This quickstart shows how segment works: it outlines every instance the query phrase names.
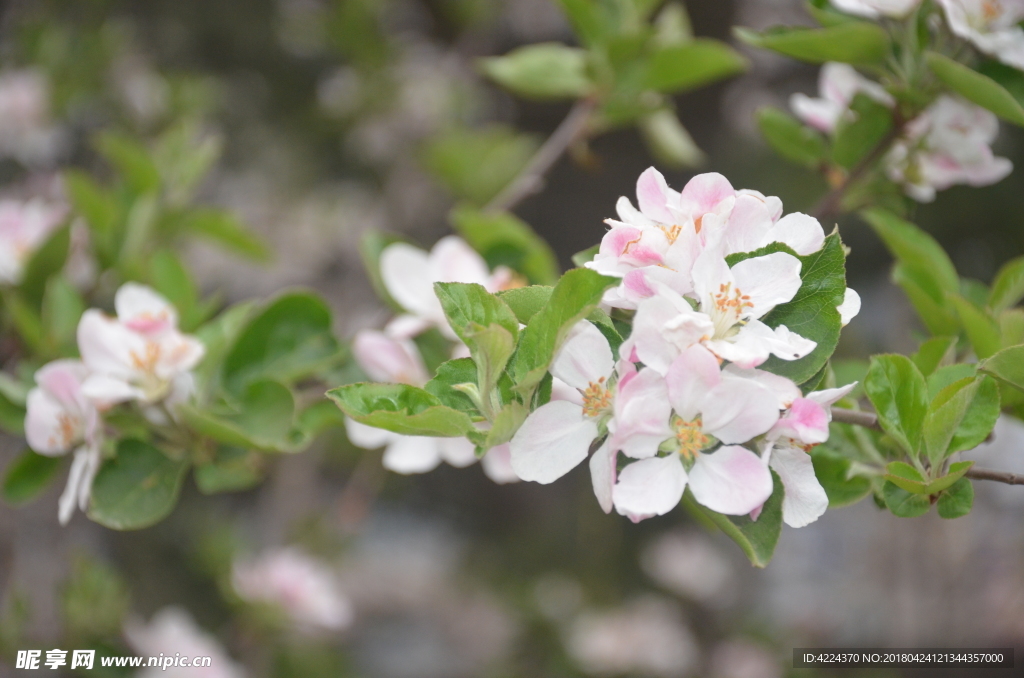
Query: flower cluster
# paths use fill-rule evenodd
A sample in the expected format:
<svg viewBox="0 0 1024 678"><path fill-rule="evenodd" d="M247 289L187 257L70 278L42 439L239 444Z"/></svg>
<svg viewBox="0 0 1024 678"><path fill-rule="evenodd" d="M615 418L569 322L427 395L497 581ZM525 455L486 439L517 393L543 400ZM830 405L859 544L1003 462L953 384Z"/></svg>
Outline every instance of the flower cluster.
<svg viewBox="0 0 1024 678"><path fill-rule="evenodd" d="M169 302L150 288L134 283L127 283L118 290L115 297L116 319L96 309L86 310L78 324L77 339L81 359L63 359L46 364L35 374L36 386L28 393L25 432L30 447L38 454L57 456L76 450L66 489L60 500L59 519L65 525L76 507L86 510L93 480L101 462L103 438L102 413L119 403L135 401L141 405L143 414L155 424L170 424L174 406L188 399L195 388L191 371L204 356L204 347L197 339L178 330L176 310Z"/></svg>
<svg viewBox="0 0 1024 678"><path fill-rule="evenodd" d="M687 485L698 503L728 515L756 514L774 490L770 468L776 470L785 487L784 518L789 525L802 526L816 519L827 508L827 499L816 479L807 450L828 438L829 407L852 387L803 395L791 380L756 368L773 355L785 361L800 359L815 349L816 343L780 325L773 328L761 321L774 307L791 301L801 286L801 261L790 252L805 256L820 250L826 238L818 221L799 212L783 217L780 199L734 188L721 174L698 175L680 193L670 189L661 174L652 168L641 174L637 188L639 210L623 197L617 205L618 214L589 267L622 280L604 296L607 307L634 310L632 330L615 355L605 335L587 319L575 326L549 368L554 380L551 400L531 413L511 441L512 467L521 479L550 484L584 460L596 441L603 440L589 459L594 491L604 511L614 509L636 521L669 512L681 499ZM838 310L844 324L860 310L857 294L849 289Z"/></svg>

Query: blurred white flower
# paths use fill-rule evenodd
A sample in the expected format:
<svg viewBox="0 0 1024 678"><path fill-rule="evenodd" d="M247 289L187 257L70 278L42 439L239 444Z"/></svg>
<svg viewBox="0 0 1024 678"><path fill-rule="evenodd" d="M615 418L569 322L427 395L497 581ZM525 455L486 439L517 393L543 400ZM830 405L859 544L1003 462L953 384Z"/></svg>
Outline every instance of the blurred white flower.
<svg viewBox="0 0 1024 678"><path fill-rule="evenodd" d="M126 640L136 654L146 656L174 656L179 654L183 657L211 657L209 667L170 667L166 669L155 667L145 668L135 674L136 678L244 678L246 673L241 665L233 661L217 640L198 627L187 612L178 607L167 607L156 613L147 625L137 620L130 620L124 630Z"/></svg>
<svg viewBox="0 0 1024 678"><path fill-rule="evenodd" d="M806 123L826 133L833 133L838 123L851 117L850 105L857 94L862 93L881 104L892 106L894 101L887 91L879 84L862 76L851 66L842 63L828 62L819 71L819 90L820 98L813 98L801 93L792 94L790 105L796 115Z"/></svg>
<svg viewBox="0 0 1024 678"><path fill-rule="evenodd" d="M569 654L586 673L599 676L612 676L624 674L669 678L688 675L697 662L698 654L697 646L691 632L682 619L678 606L668 601L653 597L638 599L614 611L584 613L577 618L569 631L566 644Z"/></svg>
<svg viewBox="0 0 1024 678"><path fill-rule="evenodd" d="M64 133L50 123L50 93L49 84L42 73L33 69L0 71L0 156L11 156L28 165L45 165L51 163L60 152L64 143Z"/></svg>
<svg viewBox="0 0 1024 678"><path fill-rule="evenodd" d="M1024 0L938 0L946 15L949 26L953 33L969 41L982 51L1009 65L1024 70L1024 31L1019 24L1024 17Z"/></svg>
<svg viewBox="0 0 1024 678"><path fill-rule="evenodd" d="M764 647L745 640L730 640L720 644L714 649L710 663L710 669L708 674L710 678L780 678L783 674L779 661L773 654Z"/></svg>
<svg viewBox="0 0 1024 678"><path fill-rule="evenodd" d="M831 0L833 6L842 11L851 14L868 18L878 18L883 17L901 18L906 16L921 3L921 0Z"/></svg>
<svg viewBox="0 0 1024 678"><path fill-rule="evenodd" d="M933 201L937 192L958 184L983 186L995 183L1006 177L1012 170L1012 161L994 155L990 146L998 134L998 122L994 114L980 107L955 97L944 95L938 98L926 111L907 125L906 138L895 144L886 161L890 178L903 185L905 192L920 203Z"/></svg>
<svg viewBox="0 0 1024 678"><path fill-rule="evenodd" d="M728 603L735 588L735 570L731 561L707 536L697 533L670 532L661 536L645 548L641 555L641 565L645 573L660 585L673 592L703 604L717 604Z"/></svg>
<svg viewBox="0 0 1024 678"><path fill-rule="evenodd" d="M26 202L11 200L0 200L0 284L17 284L21 282L25 266L31 257L61 223L67 214L66 207L49 204L37 199Z"/></svg>
<svg viewBox="0 0 1024 678"><path fill-rule="evenodd" d="M339 631L351 625L353 618L352 604L340 589L333 571L323 563L294 548L285 548L264 554L255 560L235 562L231 579L235 590L245 601L265 603L280 607L300 629Z"/></svg>

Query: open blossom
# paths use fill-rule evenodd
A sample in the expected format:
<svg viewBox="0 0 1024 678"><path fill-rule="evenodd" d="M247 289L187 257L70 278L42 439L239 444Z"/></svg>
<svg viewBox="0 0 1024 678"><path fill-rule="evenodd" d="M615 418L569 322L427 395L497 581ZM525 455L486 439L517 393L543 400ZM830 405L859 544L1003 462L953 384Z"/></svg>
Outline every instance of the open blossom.
<svg viewBox="0 0 1024 678"><path fill-rule="evenodd" d="M1024 18L1024 3L1020 0L937 0L944 10L950 28L954 34L969 41L982 51L1013 67L1024 70L1024 31L1019 24Z"/></svg>
<svg viewBox="0 0 1024 678"><path fill-rule="evenodd" d="M921 4L921 0L831 0L833 6L846 13L869 18L889 17L894 18L903 18Z"/></svg>
<svg viewBox="0 0 1024 678"><path fill-rule="evenodd" d="M546 484L562 477L586 458L592 443L607 431L609 437L595 455L596 460L604 459L610 451L620 450L636 458L653 456L660 442L669 435L667 389L662 376L649 369L638 371L628 360L616 363L606 339L592 323L582 320L573 329L551 365L551 374L578 392L569 400L553 400L532 412L510 442L512 467L520 478ZM595 470L592 463L592 472L595 476L595 490L603 504L610 500L599 477L608 473L607 469Z"/></svg>
<svg viewBox="0 0 1024 678"><path fill-rule="evenodd" d="M656 169L650 168L640 175L637 185L638 209L626 198L620 198L616 206L620 220L606 220L611 228L604 236L599 251L587 266L603 274L623 278L622 285L607 292L604 300L609 306L634 309L641 299L653 297L658 287L666 287L680 294L687 294L694 290L693 266L704 250L715 249L723 255L754 250L775 242L785 243L802 256L817 251L824 241L824 233L818 221L799 212L782 217L782 202L776 197L767 197L755 191L734 189L726 178L716 173L701 174L690 180L681 192L673 191Z"/></svg>
<svg viewBox="0 0 1024 678"><path fill-rule="evenodd" d="M11 200L0 200L0 284L17 284L21 282L25 266L34 253L63 221L67 212L66 208L35 199L26 202Z"/></svg>
<svg viewBox="0 0 1024 678"><path fill-rule="evenodd" d="M96 402L108 405L135 399L149 405L188 390L192 381L188 374L201 360L205 351L200 341L177 330L177 313L167 300L149 288L135 283L125 283L115 295L116 318L110 318L97 309L86 310L80 321L77 334L79 348L83 361L91 373L83 385L84 393Z"/></svg>
<svg viewBox="0 0 1024 678"><path fill-rule="evenodd" d="M441 305L434 291L433 284L437 282L478 283L492 293L518 284L514 272L506 267L499 267L491 273L482 257L457 236L446 236L437 242L429 253L406 243L396 243L384 248L380 258L380 274L388 293L407 313L392 320L386 329L387 334L398 337L411 337L435 326L450 339L455 340L456 336L448 325Z"/></svg>
<svg viewBox="0 0 1024 678"><path fill-rule="evenodd" d="M181 608L167 607L154 614L148 625L134 619L126 625L124 633L129 645L137 655L156 657L160 655L171 658L178 656L192 660L196 658L209 658L209 666L159 666L146 668L134 674L139 678L244 678L247 674L241 665L233 661L218 641L197 626L189 614Z"/></svg>
<svg viewBox="0 0 1024 678"><path fill-rule="evenodd" d="M991 146L998 133L998 122L994 114L976 105L955 97L944 95L938 98L926 111L907 125L906 137L895 144L886 161L890 178L902 184L907 194L922 203L934 200L936 192L958 184L983 186L999 182L1012 171L1012 164L1008 159L994 156Z"/></svg>
<svg viewBox="0 0 1024 678"><path fill-rule="evenodd" d="M284 548L265 554L255 560L235 562L232 572L233 587L240 597L249 602L267 603L283 610L295 624L306 630L339 631L351 625L353 618L352 604L339 588L335 574L323 563L294 548Z"/></svg>
<svg viewBox="0 0 1024 678"><path fill-rule="evenodd" d="M894 105L894 100L881 85L862 76L850 65L841 63L829 62L822 67L819 74L819 88L820 98L813 98L801 93L796 93L791 97L790 104L795 114L806 123L826 133L833 133L840 121L851 117L850 105L857 94L862 93L878 102L888 106Z"/></svg>
<svg viewBox="0 0 1024 678"><path fill-rule="evenodd" d="M60 456L74 450L75 454L64 493L60 496L58 515L61 524L68 524L76 506L83 511L87 508L93 481L101 463L101 429L99 413L95 405L84 395L82 386L88 375L88 368L79 360L58 360L45 365L37 371L35 378L37 386L28 393L25 432L30 447L37 453L48 456Z"/></svg>

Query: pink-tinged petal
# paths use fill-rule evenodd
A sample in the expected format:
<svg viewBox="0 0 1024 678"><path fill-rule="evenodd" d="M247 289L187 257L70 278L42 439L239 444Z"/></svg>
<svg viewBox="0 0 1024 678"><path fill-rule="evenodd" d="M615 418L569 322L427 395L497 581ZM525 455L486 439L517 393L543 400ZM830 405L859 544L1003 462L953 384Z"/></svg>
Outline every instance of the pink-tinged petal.
<svg viewBox="0 0 1024 678"><path fill-rule="evenodd" d="M582 407L583 403L583 397L579 390L567 384L556 377L553 377L550 401L566 401L574 403Z"/></svg>
<svg viewBox="0 0 1024 678"><path fill-rule="evenodd" d="M773 222L778 221L782 215L783 209L783 205L781 199L776 196L766 196L762 193L758 191L750 189L741 189L737 192L737 196L744 195L752 196L765 203L767 209Z"/></svg>
<svg viewBox="0 0 1024 678"><path fill-rule="evenodd" d="M418 316L402 314L395 317L385 325L383 331L388 336L395 339L410 339L429 329L430 325L429 321Z"/></svg>
<svg viewBox="0 0 1024 678"><path fill-rule="evenodd" d="M610 447L633 458L647 458L655 455L661 442L672 436L669 420L671 410L666 383L662 376L650 368L645 368L629 378L624 377L619 382L614 404L614 419L608 426L612 432L609 443Z"/></svg>
<svg viewBox="0 0 1024 678"><path fill-rule="evenodd" d="M430 379L416 345L411 341L394 339L381 332L373 330L360 330L355 336L352 345L353 356L366 374L374 381L407 384L415 386L422 386Z"/></svg>
<svg viewBox="0 0 1024 678"><path fill-rule="evenodd" d="M830 417L825 407L807 398L796 398L790 408L772 429L769 438L774 439L786 437L795 439L807 444L816 444L824 442L828 439Z"/></svg>
<svg viewBox="0 0 1024 678"><path fill-rule="evenodd" d="M680 296L672 293L665 293L639 303L630 340L630 347L635 349L637 357L646 365L664 375L680 351L714 334L714 326L709 317L692 309L687 301Z"/></svg>
<svg viewBox="0 0 1024 678"><path fill-rule="evenodd" d="M591 457L589 463L593 489L599 504L605 513L610 513L613 506L613 490L616 480L616 473L617 451L611 449L606 440Z"/></svg>
<svg viewBox="0 0 1024 678"><path fill-rule="evenodd" d="M157 377L169 381L179 374L190 371L197 366L205 354L205 347L199 340L192 336L179 333L175 329L166 332L161 336L148 342L146 351L152 351L151 345L155 345L159 357L155 364L153 371ZM133 363L141 359L131 355ZM140 355L148 356L148 353Z"/></svg>
<svg viewBox="0 0 1024 678"><path fill-rule="evenodd" d="M680 207L686 213L696 218L706 213L713 212L722 201L735 196L736 192L730 183L723 175L716 173L705 173L693 177L682 190L680 198Z"/></svg>
<svg viewBox="0 0 1024 678"><path fill-rule="evenodd" d="M353 445L365 449L375 449L380 448L397 439L400 435L390 431L366 425L346 417L345 422L346 433L349 440Z"/></svg>
<svg viewBox="0 0 1024 678"><path fill-rule="evenodd" d="M509 443L492 447L481 460L481 465L485 474L489 479L498 484L506 484L519 482L520 478L516 475L511 463L511 453Z"/></svg>
<svg viewBox="0 0 1024 678"><path fill-rule="evenodd" d="M861 300L859 294L849 287L845 292L843 302L836 308L840 314L842 326L846 326L851 320L859 314L861 307Z"/></svg>
<svg viewBox="0 0 1024 678"><path fill-rule="evenodd" d="M800 259L781 251L763 256L744 260L734 265L731 269L737 287L752 306L749 310L752 317L760 318L767 314L777 305L791 301L801 286L800 272L801 268Z"/></svg>
<svg viewBox="0 0 1024 678"><path fill-rule="evenodd" d="M802 392L796 384L790 379L761 370L755 369L744 369L734 365L728 365L723 371L730 376L754 381L769 390L775 397L777 401L777 409L782 410L788 408L792 401L802 396Z"/></svg>
<svg viewBox="0 0 1024 678"><path fill-rule="evenodd" d="M663 224L673 224L675 220L668 208L668 204L677 202L679 194L669 188L663 175L653 167L644 171L640 176L637 183L637 195L640 212L650 219Z"/></svg>
<svg viewBox="0 0 1024 678"><path fill-rule="evenodd" d="M627 516L635 522L658 515L665 515L678 505L683 495L687 482L687 474L678 456L673 454L666 457L654 457L637 461L623 468L613 489L613 502L618 513Z"/></svg>
<svg viewBox="0 0 1024 678"><path fill-rule="evenodd" d="M114 302L118 320L128 328L143 334L158 334L169 329L176 329L178 320L177 312L167 299L149 287L137 283L129 282L121 286L116 293Z"/></svg>
<svg viewBox="0 0 1024 678"><path fill-rule="evenodd" d="M711 510L728 515L746 515L763 504L773 492L773 482L768 468L756 454L744 448L736 446L724 446L709 454L699 454L689 476L690 487L696 500Z"/></svg>
<svg viewBox="0 0 1024 678"><path fill-rule="evenodd" d="M37 387L30 391L27 398L27 411L25 423L25 435L30 447L37 453L48 456L59 456L67 452L84 438L86 421L80 412L71 410L44 389Z"/></svg>
<svg viewBox="0 0 1024 678"><path fill-rule="evenodd" d="M126 380L113 376L101 374L93 374L83 383L82 390L83 395L102 409L106 409L116 404L133 400L146 400L146 395L145 391L134 386Z"/></svg>
<svg viewBox="0 0 1024 678"><path fill-rule="evenodd" d="M116 377L126 380L132 379L138 372L137 368L133 365L131 355L145 356L147 351L147 341L142 335L129 329L95 309L89 309L83 314L77 329L78 347L84 363L91 371Z"/></svg>
<svg viewBox="0 0 1024 678"><path fill-rule="evenodd" d="M704 400L710 391L718 385L721 380L719 361L713 354L700 344L696 344L683 351L670 367L666 376L669 400L673 409L684 421L693 421L700 414Z"/></svg>
<svg viewBox="0 0 1024 678"><path fill-rule="evenodd" d="M477 461L475 450L475 445L465 437L454 437L450 438L438 438L436 439L440 455L443 461L454 467L463 468L473 464Z"/></svg>
<svg viewBox="0 0 1024 678"><path fill-rule="evenodd" d="M702 405L702 423L704 431L713 435L726 444L745 443L757 436L768 432L779 419L778 401L769 390L754 381L725 376L716 387L707 392Z"/></svg>
<svg viewBox="0 0 1024 678"><path fill-rule="evenodd" d="M771 451L770 466L778 475L784 487L783 512L783 519L786 524L795 528L803 527L817 520L828 509L828 497L815 475L811 456L799 448L788 446L780 446Z"/></svg>
<svg viewBox="0 0 1024 678"><path fill-rule="evenodd" d="M761 247L766 235L773 226L772 218L767 206L762 200L750 195L739 195L728 219L724 236L727 253L752 251Z"/></svg>
<svg viewBox="0 0 1024 678"><path fill-rule="evenodd" d="M807 399L817 403L823 407L827 408L848 395L855 387L856 387L857 381L840 387L812 392L807 395Z"/></svg>
<svg viewBox="0 0 1024 678"><path fill-rule="evenodd" d="M598 434L598 427L592 420L584 419L581 406L565 401L553 401L542 406L530 414L510 442L512 466L517 476L523 480L549 484L566 474L586 458L591 444Z"/></svg>
<svg viewBox="0 0 1024 678"><path fill-rule="evenodd" d="M614 365L614 359L607 340L597 327L588 321L582 319L570 331L564 343L556 355L550 369L551 374L574 388L585 390L589 385L611 375Z"/></svg>
<svg viewBox="0 0 1024 678"><path fill-rule="evenodd" d="M796 116L809 125L823 132L830 134L835 130L836 126L843 114L847 110L845 106L823 99L813 98L801 93L791 95L790 106Z"/></svg>
<svg viewBox="0 0 1024 678"><path fill-rule="evenodd" d="M817 219L802 213L792 213L780 219L767 233L758 246L764 246L774 242L780 242L790 247L799 255L808 255L820 250L824 242L825 234Z"/></svg>
<svg viewBox="0 0 1024 678"><path fill-rule="evenodd" d="M490 280L490 271L482 256L473 249L463 240L457 236L450 235L440 239L433 248L429 256L429 268L432 282L455 282L480 284L486 286Z"/></svg>
<svg viewBox="0 0 1024 678"><path fill-rule="evenodd" d="M621 196L616 203L616 211L622 223L642 229L651 228L656 227L656 222L646 216L639 210L634 207L628 198Z"/></svg>
<svg viewBox="0 0 1024 678"><path fill-rule="evenodd" d="M381 462L385 468L394 472L406 475L424 473L432 470L438 466L442 461L437 438L416 436L399 435L387 445Z"/></svg>
<svg viewBox="0 0 1024 678"><path fill-rule="evenodd" d="M382 251L380 259L380 274L384 285L391 297L403 308L413 315L439 321L443 316L443 312L434 293L428 254L420 249L404 243L395 243L387 247Z"/></svg>
<svg viewBox="0 0 1024 678"><path fill-rule="evenodd" d="M90 373L88 369L80 360L64 359L50 362L39 369L34 376L36 383L65 406L73 408L83 408L83 402L81 392L81 385Z"/></svg>

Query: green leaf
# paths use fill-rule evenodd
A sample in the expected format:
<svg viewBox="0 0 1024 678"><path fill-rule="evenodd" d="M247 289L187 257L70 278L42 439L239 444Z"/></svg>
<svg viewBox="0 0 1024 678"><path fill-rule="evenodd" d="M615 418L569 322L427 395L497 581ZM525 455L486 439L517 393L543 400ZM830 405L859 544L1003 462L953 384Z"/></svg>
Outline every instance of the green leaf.
<svg viewBox="0 0 1024 678"><path fill-rule="evenodd" d="M291 436L295 414L294 396L288 388L278 382L270 380L258 380L248 385L235 406L223 406L219 408L180 406L180 415L185 423L197 432L225 445L244 448L256 448L271 451L291 451Z"/></svg>
<svg viewBox="0 0 1024 678"><path fill-rule="evenodd" d="M684 495L683 502L688 509L706 517L737 543L755 567L764 568L770 561L781 533L782 523L782 506L784 495L784 489L778 475L772 470L774 488L772 494L763 506L757 521L753 521L747 516L726 516L713 511L697 503L688 487Z"/></svg>
<svg viewBox="0 0 1024 678"><path fill-rule="evenodd" d="M928 408L927 386L923 375L908 357L900 355L880 355L871 357L871 364L865 380L865 392L876 409L881 427L899 443L908 454L917 455L921 448L922 429Z"/></svg>
<svg viewBox="0 0 1024 678"><path fill-rule="evenodd" d="M0 292L3 296L4 305L22 341L36 353L42 355L46 355L49 348L47 344L40 313L23 299L15 290L5 289Z"/></svg>
<svg viewBox="0 0 1024 678"><path fill-rule="evenodd" d="M519 323L528 324L534 315L541 310L550 298L554 288L550 286L533 285L528 287L516 288L499 292L496 295L511 309Z"/></svg>
<svg viewBox="0 0 1024 678"><path fill-rule="evenodd" d="M573 264L578 267L584 267L585 264L593 260L600 249L600 242L586 249L576 253L572 257Z"/></svg>
<svg viewBox="0 0 1024 678"><path fill-rule="evenodd" d="M459 358L445 362L439 366L434 377L424 386L424 390L436 397L443 405L458 410L466 412L472 416L479 414L475 404L464 392L453 387L465 384L475 384L477 380L477 366L471 358Z"/></svg>
<svg viewBox="0 0 1024 678"><path fill-rule="evenodd" d="M530 413L530 407L517 401L512 401L501 409L495 417L491 429L487 432L487 436L483 447L485 451L493 447L510 441Z"/></svg>
<svg viewBox="0 0 1024 678"><path fill-rule="evenodd" d="M910 492L887 480L883 486L883 495L886 507L897 517L916 517L926 514L930 507L930 502L927 496Z"/></svg>
<svg viewBox="0 0 1024 678"><path fill-rule="evenodd" d="M988 301L988 306L997 312L1016 306L1024 297L1024 257L1019 257L1009 261L1000 268L993 281Z"/></svg>
<svg viewBox="0 0 1024 678"><path fill-rule="evenodd" d="M868 478L857 476L850 477L851 464L849 460L818 445L812 450L811 454L815 475L828 497L830 509L838 508L858 502L871 492L871 484Z"/></svg>
<svg viewBox="0 0 1024 678"><path fill-rule="evenodd" d="M867 157L886 137L893 125L892 111L885 105L863 94L857 94L852 102L850 108L854 115L851 119L841 119L836 129L832 152L832 159L841 166L850 170Z"/></svg>
<svg viewBox="0 0 1024 678"><path fill-rule="evenodd" d="M510 308L498 297L490 293L481 285L474 283L439 283L434 283L434 289L452 329L467 345L473 334L481 327L487 327L493 324L504 328L514 339L518 337L519 322Z"/></svg>
<svg viewBox="0 0 1024 678"><path fill-rule="evenodd" d="M187 469L187 463L171 459L160 450L140 440L126 439L119 442L115 458L104 461L94 481L88 514L91 519L109 528L117 530L128 530L144 528L159 522L171 512L177 500L184 475Z"/></svg>
<svg viewBox="0 0 1024 678"><path fill-rule="evenodd" d="M932 467L938 467L947 455L954 435L960 426L979 388L981 380L970 377L953 383L941 390L929 405L923 428L925 447Z"/></svg>
<svg viewBox="0 0 1024 678"><path fill-rule="evenodd" d="M671 167L696 167L702 164L707 158L680 121L674 110L667 108L661 108L651 113L643 116L638 121L639 129L647 146L657 161Z"/></svg>
<svg viewBox="0 0 1024 678"><path fill-rule="evenodd" d="M6 388L0 386L0 428L13 435L21 436L24 432L24 424L26 415L25 400Z"/></svg>
<svg viewBox="0 0 1024 678"><path fill-rule="evenodd" d="M74 353L76 349L76 333L79 320L85 309L85 303L75 288L61 273L49 279L42 302L41 319L44 331L54 349L55 354L63 354Z"/></svg>
<svg viewBox="0 0 1024 678"><path fill-rule="evenodd" d="M921 319L932 335L940 336L957 335L961 329L959 319L950 303L944 298L940 301L935 300L934 282L929 278L930 274L922 272L918 269L912 269L902 264L897 264L893 269L892 278L894 283L901 287L914 307Z"/></svg>
<svg viewBox="0 0 1024 678"><path fill-rule="evenodd" d="M948 454L973 449L986 440L993 430L1000 413L1001 404L999 387L995 380L990 377L984 377L980 382L979 387L949 445Z"/></svg>
<svg viewBox="0 0 1024 678"><path fill-rule="evenodd" d="M194 477L197 488L205 495L245 490L255 486L262 479L263 471L262 457L257 453L245 449L230 447L219 447L211 461L197 465L194 469Z"/></svg>
<svg viewBox="0 0 1024 678"><path fill-rule="evenodd" d="M453 128L436 135L426 143L420 156L421 163L428 172L457 198L462 198L476 205L484 205L515 178L533 155L538 145L534 136L519 133L512 128L501 125L492 125L481 129Z"/></svg>
<svg viewBox="0 0 1024 678"><path fill-rule="evenodd" d="M943 303L943 293L959 293L960 288L959 277L951 260L939 243L917 226L881 209L869 209L860 214L883 240L889 250L897 260L909 269L921 274L928 283L927 293L938 302Z"/></svg>
<svg viewBox="0 0 1024 678"><path fill-rule="evenodd" d="M693 40L694 35L690 18L685 8L681 3L669 2L661 10L654 22L655 32L654 40L657 45L667 46L681 44Z"/></svg>
<svg viewBox="0 0 1024 678"><path fill-rule="evenodd" d="M1003 311L999 314L999 322L1002 346L1012 346L1024 343L1024 309L1016 308Z"/></svg>
<svg viewBox="0 0 1024 678"><path fill-rule="evenodd" d="M178 257L172 251L164 249L154 254L149 263L150 283L154 289L168 299L178 312L180 326L183 331L192 332L204 318L200 316L201 309L197 308L198 302L198 290L190 273Z"/></svg>
<svg viewBox="0 0 1024 678"><path fill-rule="evenodd" d="M788 113L773 107L762 107L756 111L757 122L762 135L770 146L783 158L801 166L816 168L823 162L826 152L825 140L821 133L804 125Z"/></svg>
<svg viewBox="0 0 1024 678"><path fill-rule="evenodd" d="M804 6L808 13L820 24L824 26L833 26L853 22L858 20L848 15L843 14L833 9L827 1L821 1L809 0L804 2Z"/></svg>
<svg viewBox="0 0 1024 678"><path fill-rule="evenodd" d="M55 231L38 250L34 252L25 267L23 277L19 289L22 299L34 309L40 309L47 284L50 278L62 270L67 260L70 243L70 226L65 226Z"/></svg>
<svg viewBox="0 0 1024 678"><path fill-rule="evenodd" d="M813 63L823 63L831 61L854 64L872 64L882 62L890 52L890 42L888 34L878 25L858 20L818 29L779 27L770 29L760 34L745 28L734 28L734 33L739 40L753 46L772 50L793 58Z"/></svg>
<svg viewBox="0 0 1024 678"><path fill-rule="evenodd" d="M608 24L606 17L603 17L598 4L590 0L555 0L567 16L574 32L583 45L592 45L602 42L608 35L612 29Z"/></svg>
<svg viewBox="0 0 1024 678"><path fill-rule="evenodd" d="M1024 391L1024 344L1003 349L979 363L978 369L999 379L1019 389Z"/></svg>
<svg viewBox="0 0 1024 678"><path fill-rule="evenodd" d="M442 405L440 400L425 390L406 385L358 383L344 386L328 391L327 395L351 418L361 423L407 435L450 437L462 436L474 430L470 417L464 412Z"/></svg>
<svg viewBox="0 0 1024 678"><path fill-rule="evenodd" d="M643 88L670 94L674 94L694 89L743 72L748 66L747 59L725 44L716 40L699 38L689 42L659 48L648 56Z"/></svg>
<svg viewBox="0 0 1024 678"><path fill-rule="evenodd" d="M571 99L585 96L592 86L587 74L587 55L585 50L569 47L559 43L538 43L520 47L503 56L483 58L478 61L482 72L502 87L524 98L546 100Z"/></svg>
<svg viewBox="0 0 1024 678"><path fill-rule="evenodd" d="M304 292L291 292L278 297L248 324L238 337L224 361L223 378L228 389L237 393L249 382L261 378L272 378L288 383L307 376L328 365L337 358L339 346L331 331L332 322L331 311L323 300L315 294Z"/></svg>
<svg viewBox="0 0 1024 678"><path fill-rule="evenodd" d="M977 368L976 364L964 363L954 363L954 364L938 368L935 372L927 377L928 391L930 400L934 400L943 389L957 381L967 378L972 378L976 376Z"/></svg>
<svg viewBox="0 0 1024 678"><path fill-rule="evenodd" d="M242 223L231 211L209 208L191 210L183 222L185 228L196 235L205 238L218 244L226 249L255 261L265 262L271 259L271 252L265 243Z"/></svg>
<svg viewBox="0 0 1024 678"><path fill-rule="evenodd" d="M99 134L94 141L97 150L118 170L125 182L135 194L139 195L158 191L161 184L161 178L148 150L136 140L127 136L108 131Z"/></svg>
<svg viewBox="0 0 1024 678"><path fill-rule="evenodd" d="M941 54L927 51L925 58L928 65L934 74L953 91L976 104L989 110L1005 120L1019 126L1024 126L1024 107L1001 85L991 78Z"/></svg>
<svg viewBox="0 0 1024 678"><path fill-rule="evenodd" d="M897 461L887 464L887 473L884 477L889 482L896 485L905 491L915 494L928 496L937 494L949 487L963 477L970 468L974 465L973 461L958 462L951 465L947 474L934 480L928 480L913 467L906 463Z"/></svg>
<svg viewBox="0 0 1024 678"><path fill-rule="evenodd" d="M556 282L560 274L557 258L546 241L538 236L529 225L510 213L487 214L468 205L462 205L455 208L449 216L455 230L469 243L471 247L482 255L492 269L504 265L525 275L531 283L548 285Z"/></svg>
<svg viewBox="0 0 1024 678"><path fill-rule="evenodd" d="M52 482L62 462L61 458L40 455L31 450L26 450L19 457L10 463L6 469L2 490L4 499L11 504L20 505L32 500Z"/></svg>
<svg viewBox="0 0 1024 678"><path fill-rule="evenodd" d="M846 288L845 277L845 253L838 232L827 237L821 249L807 256L799 256L801 263L801 286L792 301L778 306L762 319L769 327L775 328L784 325L791 331L816 342L817 346L809 355L799 360L785 361L773 356L760 367L766 370L789 378L798 384L803 383L818 373L825 365L837 346L842 323L837 307L843 300Z"/></svg>
<svg viewBox="0 0 1024 678"><path fill-rule="evenodd" d="M973 485L969 479L962 478L939 496L937 503L937 510L940 517L947 519L954 519L969 514L973 506L974 494Z"/></svg>
<svg viewBox="0 0 1024 678"><path fill-rule="evenodd" d="M391 296L383 282L380 270L380 261L382 252L390 245L399 242L405 242L401 238L395 235L368 229L363 235L360 241L360 257L365 268L369 279L377 297L398 311L401 307Z"/></svg>
<svg viewBox="0 0 1024 678"><path fill-rule="evenodd" d="M126 217L124 231L120 238L120 248L118 252L118 260L132 275L141 275L143 263L142 259L152 240L157 227L157 222L160 215L160 204L156 194L148 193L139 196L133 201Z"/></svg>
<svg viewBox="0 0 1024 678"><path fill-rule="evenodd" d="M1001 334L1000 329L996 322L983 311L972 304L960 295L950 294L949 298L957 312L961 322L975 352L980 359L985 359L996 353L1001 347Z"/></svg>
<svg viewBox="0 0 1024 678"><path fill-rule="evenodd" d="M544 376L555 354L573 326L596 308L606 290L619 282L616 278L607 277L585 268L571 270L565 274L554 288L548 301L533 317L521 335L519 346L512 364L511 371L516 390L524 394L532 392Z"/></svg>
<svg viewBox="0 0 1024 678"><path fill-rule="evenodd" d="M94 244L102 260L110 260L114 245L113 240L119 215L119 207L110 192L98 185L89 175L82 171L72 169L64 172L62 176L62 182L71 202L74 212L83 218L91 231Z"/></svg>
<svg viewBox="0 0 1024 678"><path fill-rule="evenodd" d="M957 337L934 337L923 342L915 354L910 357L915 364L926 377L930 375L941 366L952 364L955 359L956 353Z"/></svg>
<svg viewBox="0 0 1024 678"><path fill-rule="evenodd" d="M223 361L255 310L256 304L252 301L245 301L230 307L198 328L195 332L196 337L202 342L206 350L203 359L194 371L197 381L197 393L212 393L222 377Z"/></svg>

